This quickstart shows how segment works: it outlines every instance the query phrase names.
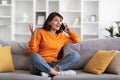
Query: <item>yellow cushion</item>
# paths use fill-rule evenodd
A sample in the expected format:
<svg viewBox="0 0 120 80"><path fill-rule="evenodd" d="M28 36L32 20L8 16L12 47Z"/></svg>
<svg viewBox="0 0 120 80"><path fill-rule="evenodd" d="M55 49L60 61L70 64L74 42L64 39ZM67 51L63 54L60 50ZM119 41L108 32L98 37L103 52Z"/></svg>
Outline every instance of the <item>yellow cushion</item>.
<svg viewBox="0 0 120 80"><path fill-rule="evenodd" d="M105 51L107 50L100 50L98 51L97 51L86 65L83 70L83 71L95 74L102 74L110 63L115 55L115 51L113 50Z"/></svg>
<svg viewBox="0 0 120 80"><path fill-rule="evenodd" d="M11 50L11 46L6 46L4 47L0 47L0 72L10 72L14 71L14 66L12 61Z"/></svg>

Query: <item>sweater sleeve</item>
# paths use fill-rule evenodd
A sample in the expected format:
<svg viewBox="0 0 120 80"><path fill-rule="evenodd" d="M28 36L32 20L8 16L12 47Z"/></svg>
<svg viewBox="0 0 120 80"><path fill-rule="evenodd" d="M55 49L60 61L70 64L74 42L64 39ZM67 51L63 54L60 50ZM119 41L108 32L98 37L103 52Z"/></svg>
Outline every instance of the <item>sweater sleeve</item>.
<svg viewBox="0 0 120 80"><path fill-rule="evenodd" d="M41 34L39 30L35 33L37 34L33 36L31 36L29 43L28 47L29 45L29 52L32 54L37 53L39 50L39 46L41 39Z"/></svg>
<svg viewBox="0 0 120 80"><path fill-rule="evenodd" d="M80 39L76 33L72 31L70 31L69 34L69 36L66 36L66 43L76 43L80 42Z"/></svg>

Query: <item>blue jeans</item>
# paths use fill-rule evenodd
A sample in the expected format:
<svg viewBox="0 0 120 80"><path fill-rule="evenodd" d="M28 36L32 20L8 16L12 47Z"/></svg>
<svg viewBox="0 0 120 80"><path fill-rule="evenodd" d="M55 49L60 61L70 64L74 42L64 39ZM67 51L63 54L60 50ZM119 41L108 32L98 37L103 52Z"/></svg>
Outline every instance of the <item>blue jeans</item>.
<svg viewBox="0 0 120 80"><path fill-rule="evenodd" d="M76 64L77 64L80 59L80 54L77 52L75 51L73 52L62 59L56 62L46 62L40 55L36 53L30 56L30 65L31 73L37 75L41 74L39 73L42 72L50 73L53 67L57 66L59 69L59 71L62 71L70 69Z"/></svg>

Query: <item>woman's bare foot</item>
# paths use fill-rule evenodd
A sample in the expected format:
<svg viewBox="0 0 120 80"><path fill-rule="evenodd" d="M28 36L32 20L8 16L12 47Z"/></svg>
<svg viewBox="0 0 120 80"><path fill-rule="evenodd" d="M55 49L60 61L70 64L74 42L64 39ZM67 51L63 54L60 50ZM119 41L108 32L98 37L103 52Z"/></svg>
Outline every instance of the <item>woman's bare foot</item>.
<svg viewBox="0 0 120 80"><path fill-rule="evenodd" d="M60 69L56 66L52 68L54 69L54 70L58 72L59 70Z"/></svg>
<svg viewBox="0 0 120 80"><path fill-rule="evenodd" d="M50 74L54 76L58 75L58 71L57 71L53 69L52 69L50 73Z"/></svg>
<svg viewBox="0 0 120 80"><path fill-rule="evenodd" d="M59 68L56 66L54 67L53 68L50 73L53 77L54 76L58 75Z"/></svg>

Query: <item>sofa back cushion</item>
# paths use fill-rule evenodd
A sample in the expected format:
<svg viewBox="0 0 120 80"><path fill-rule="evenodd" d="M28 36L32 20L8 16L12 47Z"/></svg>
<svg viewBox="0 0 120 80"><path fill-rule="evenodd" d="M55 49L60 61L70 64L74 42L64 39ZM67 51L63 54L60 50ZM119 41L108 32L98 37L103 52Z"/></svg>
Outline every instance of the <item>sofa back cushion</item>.
<svg viewBox="0 0 120 80"><path fill-rule="evenodd" d="M30 54L28 50L28 42L24 42L10 41L6 41L0 40L0 44L3 46L7 46L7 45L11 46L11 48L12 58L15 69L22 70L28 70L29 68L29 58Z"/></svg>
<svg viewBox="0 0 120 80"><path fill-rule="evenodd" d="M111 73L115 74L113 73L117 74L120 74L120 51L115 51L115 56L108 67L107 66L106 72Z"/></svg>
<svg viewBox="0 0 120 80"><path fill-rule="evenodd" d="M97 52L95 51L102 50L120 50L120 38L108 38L100 39L96 38L98 39L91 39L82 41L79 43L72 45L74 44L68 44L64 46L64 55L66 55L70 53L71 51L75 50L79 52L81 57L79 62L75 67L74 65L73 69L83 69L86 64L90 59L93 55L95 53Z"/></svg>

